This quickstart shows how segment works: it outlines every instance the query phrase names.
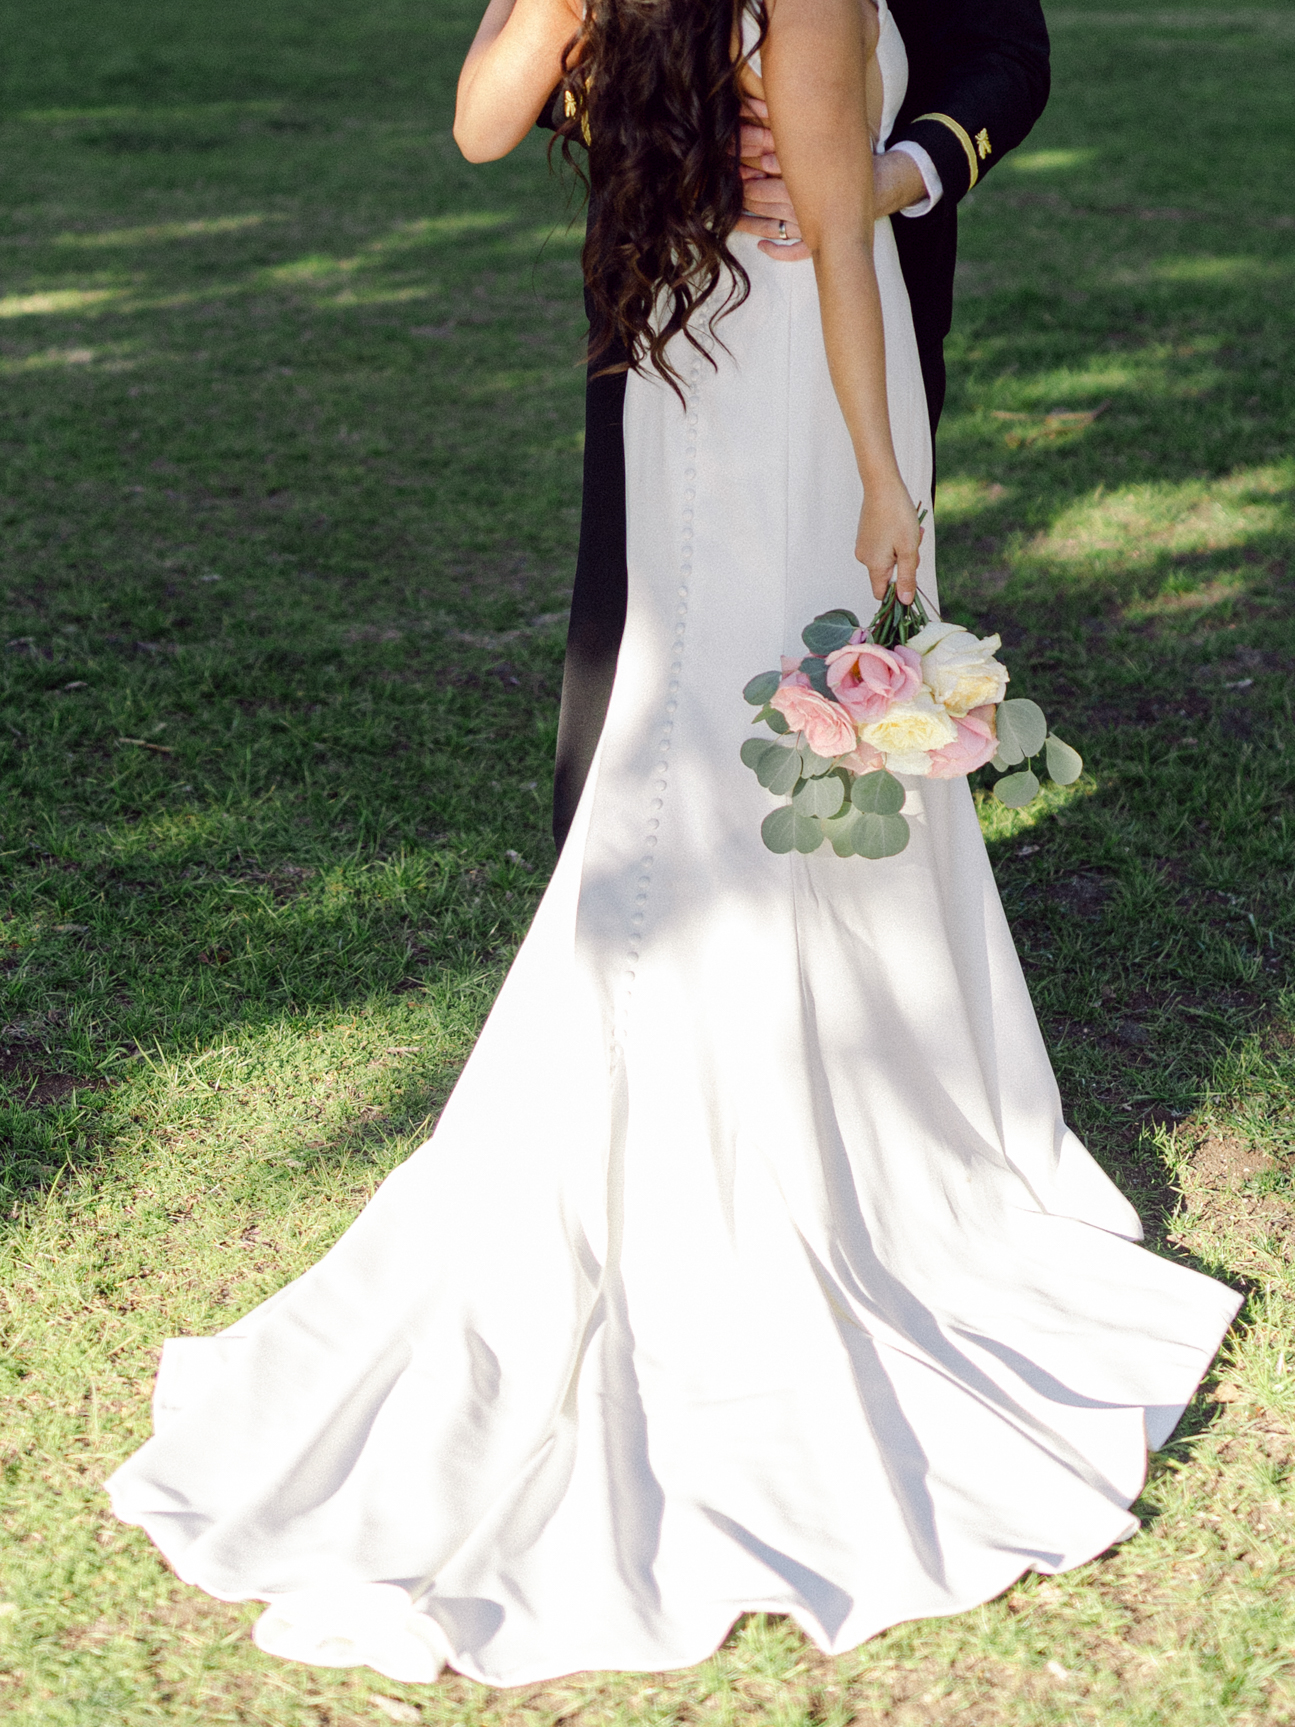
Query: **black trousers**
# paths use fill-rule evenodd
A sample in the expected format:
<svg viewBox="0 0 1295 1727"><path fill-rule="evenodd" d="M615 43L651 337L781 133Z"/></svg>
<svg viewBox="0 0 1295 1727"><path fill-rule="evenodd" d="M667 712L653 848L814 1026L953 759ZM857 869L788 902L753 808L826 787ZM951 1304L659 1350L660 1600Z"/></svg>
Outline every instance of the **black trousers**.
<svg viewBox="0 0 1295 1727"><path fill-rule="evenodd" d="M625 623L628 592L623 415L627 373L623 371L587 379L581 530L565 660L554 776L553 833L559 851L567 837L603 727ZM943 404L946 386L943 343L951 324L953 272L956 253L956 209L939 207L927 218L894 220L896 240L912 308L933 440ZM600 368L615 362L615 356L602 359Z"/></svg>

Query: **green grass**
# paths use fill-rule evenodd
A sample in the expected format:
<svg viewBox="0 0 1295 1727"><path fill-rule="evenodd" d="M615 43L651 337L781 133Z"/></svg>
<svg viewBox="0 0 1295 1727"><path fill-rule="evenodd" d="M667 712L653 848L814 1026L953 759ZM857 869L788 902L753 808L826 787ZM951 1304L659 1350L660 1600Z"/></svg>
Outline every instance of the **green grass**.
<svg viewBox="0 0 1295 1727"><path fill-rule="evenodd" d="M1018 679L1089 759L1084 781L1021 815L984 805L986 833L1072 1119L1145 1216L1156 1244L1244 1287L1248 1300L1216 1374L1151 1472L1136 1540L1061 1580L1030 1579L960 1620L904 1626L829 1662L780 1621L747 1620L711 1662L683 1676L590 1676L503 1694L452 1677L428 1689L269 1662L245 1638L255 1609L222 1606L176 1584L140 1535L110 1521L98 1483L148 1432L147 1393L161 1337L218 1329L309 1264L422 1136L453 1081L551 867L547 793L580 482L579 244L538 139L490 170L464 167L447 136L451 85L474 19L464 4L70 0L55 10L2 1L0 370L3 374L0 740L3 1505L0 1712L27 1727L344 1726L400 1717L400 1702L443 1727L902 1723L1212 1727L1295 1721L1295 1281L1295 1031L1291 671L1295 666L1295 355L1288 312L1295 292L1295 31L1288 10L1057 9L1054 100L1040 128L966 208L938 525L947 610L1004 634Z"/></svg>

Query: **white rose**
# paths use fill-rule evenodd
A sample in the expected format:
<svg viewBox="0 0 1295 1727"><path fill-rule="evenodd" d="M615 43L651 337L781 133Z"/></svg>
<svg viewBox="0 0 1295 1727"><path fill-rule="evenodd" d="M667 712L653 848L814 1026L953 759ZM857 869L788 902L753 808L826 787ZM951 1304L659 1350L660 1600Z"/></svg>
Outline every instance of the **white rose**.
<svg viewBox="0 0 1295 1727"><path fill-rule="evenodd" d="M954 741L958 735L956 726L947 711L935 701L929 691L923 687L909 700L893 704L881 718L859 728L860 739L887 754L887 767L894 771L924 775L928 766L897 765L897 756L913 760Z"/></svg>
<svg viewBox="0 0 1295 1727"><path fill-rule="evenodd" d="M929 775L932 757L927 751L890 751L884 757L886 771L896 774L903 774L912 777L925 777Z"/></svg>
<svg viewBox="0 0 1295 1727"><path fill-rule="evenodd" d="M922 676L934 698L952 715L962 718L975 707L1002 702L1009 677L1006 668L993 656L1002 643L998 634L980 640L960 626L939 622L926 626L907 644L922 655Z"/></svg>

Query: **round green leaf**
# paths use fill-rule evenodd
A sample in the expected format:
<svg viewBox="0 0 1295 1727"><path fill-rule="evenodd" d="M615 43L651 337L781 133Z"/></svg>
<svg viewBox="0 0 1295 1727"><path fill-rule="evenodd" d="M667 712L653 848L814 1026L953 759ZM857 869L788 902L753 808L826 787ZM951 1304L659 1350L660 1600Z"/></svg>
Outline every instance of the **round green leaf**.
<svg viewBox="0 0 1295 1727"><path fill-rule="evenodd" d="M853 613L843 609L837 609L820 615L802 631L802 640L812 656L821 656L846 645L858 626L858 622Z"/></svg>
<svg viewBox="0 0 1295 1727"><path fill-rule="evenodd" d="M776 709L767 706L757 717L757 721L763 719L770 729L779 735L785 735L790 731L790 726L784 715Z"/></svg>
<svg viewBox="0 0 1295 1727"><path fill-rule="evenodd" d="M813 778L828 773L833 765L833 758L824 758L813 751L803 741L798 745L803 763L802 771L806 778Z"/></svg>
<svg viewBox="0 0 1295 1727"><path fill-rule="evenodd" d="M781 682L781 673L774 671L759 674L749 681L743 691L743 699L755 707L761 707L769 701Z"/></svg>
<svg viewBox="0 0 1295 1727"><path fill-rule="evenodd" d="M792 852L794 845L795 814L789 805L783 805L768 814L761 825L761 837L766 847L773 852L781 854Z"/></svg>
<svg viewBox="0 0 1295 1727"><path fill-rule="evenodd" d="M860 812L893 817L902 809L906 796L903 786L895 776L882 769L855 778L851 790L851 801ZM890 853L877 853L879 857Z"/></svg>
<svg viewBox="0 0 1295 1727"><path fill-rule="evenodd" d="M823 842L824 834L820 823L813 817L801 815L793 810L793 844L797 853L810 854L817 850Z"/></svg>
<svg viewBox="0 0 1295 1727"><path fill-rule="evenodd" d="M1002 701L998 706L996 715L998 755L1010 766L1036 754L1043 749L1047 733L1047 722L1042 710L1034 702L1021 698Z"/></svg>
<svg viewBox="0 0 1295 1727"><path fill-rule="evenodd" d="M853 805L847 802L839 815L821 822L824 833L838 856L843 858L855 855L854 831L863 818Z"/></svg>
<svg viewBox="0 0 1295 1727"><path fill-rule="evenodd" d="M807 656L800 662L800 670L808 676L811 686L819 694L830 700L830 687L827 681L827 670L826 661L820 656Z"/></svg>
<svg viewBox="0 0 1295 1727"><path fill-rule="evenodd" d="M794 790L801 776L801 756L797 749L774 744L769 754L764 757L756 771L760 783L775 796L787 796Z"/></svg>
<svg viewBox="0 0 1295 1727"><path fill-rule="evenodd" d="M1017 809L1025 807L1037 796L1041 788L1039 780L1032 771L1025 770L1007 775L994 785L994 796L1009 808Z"/></svg>
<svg viewBox="0 0 1295 1727"><path fill-rule="evenodd" d="M754 737L745 740L741 746L740 757L744 765L758 772L760 763L769 751L781 748L770 739Z"/></svg>
<svg viewBox="0 0 1295 1727"><path fill-rule="evenodd" d="M860 814L853 835L855 855L871 859L879 859L897 855L907 847L910 835L908 820L900 814L868 812Z"/></svg>
<svg viewBox="0 0 1295 1727"><path fill-rule="evenodd" d="M1061 785L1073 784L1083 771L1083 761L1079 753L1054 734L1049 734L1046 741L1045 758L1048 772L1053 781Z"/></svg>
<svg viewBox="0 0 1295 1727"><path fill-rule="evenodd" d="M840 810L844 799L844 789L839 778L833 774L823 778L806 779L793 796L793 806L798 814L827 818L835 816Z"/></svg>

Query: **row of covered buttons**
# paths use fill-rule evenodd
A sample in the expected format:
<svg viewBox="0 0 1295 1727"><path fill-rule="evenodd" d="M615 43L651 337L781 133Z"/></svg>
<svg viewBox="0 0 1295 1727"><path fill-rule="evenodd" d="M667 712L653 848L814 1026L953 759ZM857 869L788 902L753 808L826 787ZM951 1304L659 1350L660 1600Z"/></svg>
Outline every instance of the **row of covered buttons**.
<svg viewBox="0 0 1295 1727"><path fill-rule="evenodd" d="M632 983L635 974L632 968L639 959L641 934L645 919L654 855L667 784L668 762L680 686L688 609L689 584L693 568L693 535L698 419L696 396L702 364L701 357L694 354L688 384L688 404L685 415L686 424L683 503L681 522L679 580L665 713L659 737L644 844L644 853L640 859L626 955L628 966L625 982Z"/></svg>

